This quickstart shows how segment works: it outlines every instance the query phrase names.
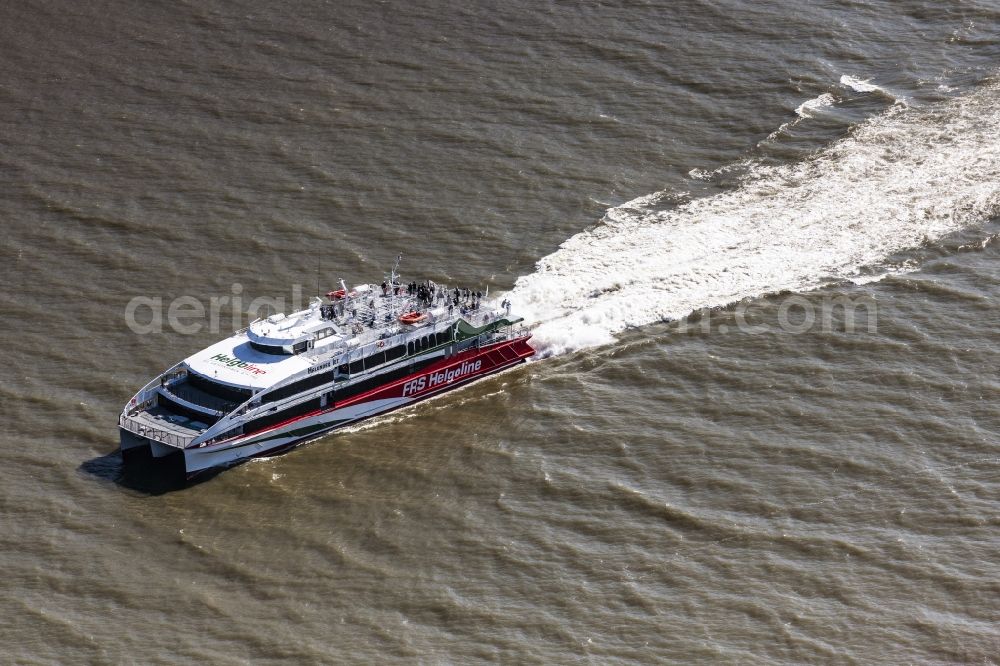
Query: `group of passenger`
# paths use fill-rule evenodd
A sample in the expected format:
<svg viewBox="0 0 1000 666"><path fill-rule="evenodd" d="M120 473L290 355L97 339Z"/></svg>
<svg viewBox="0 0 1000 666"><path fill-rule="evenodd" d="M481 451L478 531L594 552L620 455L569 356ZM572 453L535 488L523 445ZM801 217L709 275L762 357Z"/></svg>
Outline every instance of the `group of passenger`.
<svg viewBox="0 0 1000 666"><path fill-rule="evenodd" d="M470 309L478 309L483 295L481 291L475 291L468 289L461 289L455 288L452 295L453 303L456 307L461 304Z"/></svg>
<svg viewBox="0 0 1000 666"><path fill-rule="evenodd" d="M428 280L421 283L414 281L404 284L381 282L382 295L387 298L391 293L395 296L407 295L415 298L420 308L429 308L435 305L441 306L447 305L449 315L453 314L456 307L463 315L474 313L480 309L483 296L483 292L466 288L455 288L451 290L436 284L432 281ZM509 314L510 302L505 300L501 305L506 308ZM374 301L367 304L374 311ZM365 322L374 327L375 321Z"/></svg>
<svg viewBox="0 0 1000 666"><path fill-rule="evenodd" d="M428 308L436 304L441 305L447 302L450 314L455 307L460 307L462 312L477 310L480 306L483 295L481 291L476 291L466 288L454 288L450 293L444 288L431 281L427 281L423 283L412 282L406 285L406 294L416 297L420 306Z"/></svg>
<svg viewBox="0 0 1000 666"><path fill-rule="evenodd" d="M425 307L429 307L433 304L437 287L433 282L428 281L421 284L412 281L408 286L408 295L416 297L421 306Z"/></svg>
<svg viewBox="0 0 1000 666"><path fill-rule="evenodd" d="M381 282L382 296L389 296L390 287L394 296L400 296L405 288L407 295L411 296L416 295L422 290L429 290L433 292L434 283L429 281L423 284L419 284L416 282L412 282L404 286L397 283L390 284L385 281Z"/></svg>
<svg viewBox="0 0 1000 666"><path fill-rule="evenodd" d="M320 310L321 319L328 320L334 320L345 315L346 313L346 306L344 301L336 301L332 303L321 305ZM351 312L356 314L356 309L352 309Z"/></svg>

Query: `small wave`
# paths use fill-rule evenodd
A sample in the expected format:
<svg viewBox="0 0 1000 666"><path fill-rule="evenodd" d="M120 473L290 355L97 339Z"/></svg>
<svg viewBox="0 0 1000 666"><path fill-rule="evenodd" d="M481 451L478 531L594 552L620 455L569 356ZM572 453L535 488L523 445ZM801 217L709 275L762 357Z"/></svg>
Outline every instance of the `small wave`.
<svg viewBox="0 0 1000 666"><path fill-rule="evenodd" d="M842 75L840 79L840 84L856 92L863 93L878 93L893 100L893 103L905 107L911 106L910 101L906 96L895 93L884 87L871 83L871 79L861 79L847 75Z"/></svg>
<svg viewBox="0 0 1000 666"><path fill-rule="evenodd" d="M759 147L765 142L777 140L781 135L797 124L802 118L800 117L793 120L782 124L767 136L766 139L758 144Z"/></svg>
<svg viewBox="0 0 1000 666"><path fill-rule="evenodd" d="M618 207L624 209L639 209L652 206L660 202L662 199L670 197L669 193L665 192L656 192L651 194L638 197L625 203Z"/></svg>
<svg viewBox="0 0 1000 666"><path fill-rule="evenodd" d="M749 171L757 164L754 160L747 158L734 163L722 166L712 170L705 170L697 168L692 169L687 173L692 179L710 182L725 178L732 178ZM656 200L667 199L676 202L686 201L691 192L673 193L657 193ZM651 197L649 195L633 200L631 204Z"/></svg>
<svg viewBox="0 0 1000 666"><path fill-rule="evenodd" d="M842 75L840 79L840 84L850 88L856 92L869 92L884 91L884 89L877 85L870 83L871 79L862 80L852 76L846 75Z"/></svg>
<svg viewBox="0 0 1000 666"><path fill-rule="evenodd" d="M838 100L830 93L823 93L817 97L804 102L795 109L795 113L802 118L807 118L812 117L818 111L824 108L829 107L835 104Z"/></svg>

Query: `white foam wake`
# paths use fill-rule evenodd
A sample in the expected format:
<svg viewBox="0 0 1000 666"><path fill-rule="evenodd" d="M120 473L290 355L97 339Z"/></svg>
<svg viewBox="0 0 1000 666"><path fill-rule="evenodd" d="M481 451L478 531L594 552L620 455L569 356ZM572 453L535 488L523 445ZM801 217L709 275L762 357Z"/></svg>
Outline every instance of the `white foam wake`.
<svg viewBox="0 0 1000 666"><path fill-rule="evenodd" d="M536 273L520 278L508 297L535 327L535 345L545 355L608 342L621 330L666 319L681 318L700 308L720 306L782 290L806 291L832 279L852 279L862 267L876 265L891 254L1000 214L1000 91L995 83L939 106L916 109L893 108L853 129L850 135L801 162L777 167L751 166L741 185L731 191L681 204L673 210L654 212L644 205L656 195L609 210L599 226L571 237L556 251L538 262Z"/></svg>

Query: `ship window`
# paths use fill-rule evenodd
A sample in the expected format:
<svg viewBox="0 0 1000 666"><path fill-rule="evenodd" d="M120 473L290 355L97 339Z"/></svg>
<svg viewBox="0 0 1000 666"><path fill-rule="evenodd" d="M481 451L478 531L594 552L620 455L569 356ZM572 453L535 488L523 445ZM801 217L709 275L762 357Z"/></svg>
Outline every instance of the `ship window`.
<svg viewBox="0 0 1000 666"><path fill-rule="evenodd" d="M386 357L386 362L390 362L404 356L406 351L404 346L400 345L388 349L385 353Z"/></svg>
<svg viewBox="0 0 1000 666"><path fill-rule="evenodd" d="M349 364L349 373L353 374L361 372L364 370L363 360L360 359Z"/></svg>
<svg viewBox="0 0 1000 666"><path fill-rule="evenodd" d="M330 382L333 380L330 371L325 371L293 383L276 389L266 394L262 397L262 402L265 403L277 401Z"/></svg>
<svg viewBox="0 0 1000 666"><path fill-rule="evenodd" d="M308 341L304 341L297 343L293 346L292 350L293 354L299 354L303 352L307 349L307 345Z"/></svg>
<svg viewBox="0 0 1000 666"><path fill-rule="evenodd" d="M412 355L416 352L416 347L415 342L411 340L411 341L408 342L408 352L411 356Z"/></svg>
<svg viewBox="0 0 1000 666"><path fill-rule="evenodd" d="M370 369L378 366L384 364L385 360L384 352L379 351L372 354L365 358L365 368Z"/></svg>
<svg viewBox="0 0 1000 666"><path fill-rule="evenodd" d="M380 375L378 376L369 378L358 382L348 387L341 395L341 400L358 395L375 388L388 381L392 381L389 375Z"/></svg>
<svg viewBox="0 0 1000 666"><path fill-rule="evenodd" d="M420 345L421 349L427 349L428 347L428 340L426 336L420 338Z"/></svg>
<svg viewBox="0 0 1000 666"><path fill-rule="evenodd" d="M284 348L280 346L268 345L252 341L250 341L251 348L266 354L277 355L286 355Z"/></svg>
<svg viewBox="0 0 1000 666"><path fill-rule="evenodd" d="M440 345L450 341L450 329L438 332L436 335L437 344Z"/></svg>
<svg viewBox="0 0 1000 666"><path fill-rule="evenodd" d="M315 398L290 408L277 411L271 414L254 419L245 425L244 433L251 433L281 422L303 415L316 410L321 409L321 398Z"/></svg>
<svg viewBox="0 0 1000 666"><path fill-rule="evenodd" d="M242 389L221 384L203 377L192 372L188 372L187 383L196 389L227 402L242 403L252 395L250 389Z"/></svg>
<svg viewBox="0 0 1000 666"><path fill-rule="evenodd" d="M340 403L362 393L400 379L429 366L438 360L433 358L414 362L411 366L407 365L354 383L337 391L337 398Z"/></svg>

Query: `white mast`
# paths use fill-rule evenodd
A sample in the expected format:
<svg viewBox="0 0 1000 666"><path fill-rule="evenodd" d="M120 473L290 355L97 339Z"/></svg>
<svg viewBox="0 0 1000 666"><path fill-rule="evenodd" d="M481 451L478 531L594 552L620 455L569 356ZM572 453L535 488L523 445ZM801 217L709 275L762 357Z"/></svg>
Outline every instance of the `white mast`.
<svg viewBox="0 0 1000 666"><path fill-rule="evenodd" d="M393 267L390 272L389 281L390 305L390 315L394 320L396 317L395 297L396 285L398 275L397 270L402 257L402 253L399 253Z"/></svg>

